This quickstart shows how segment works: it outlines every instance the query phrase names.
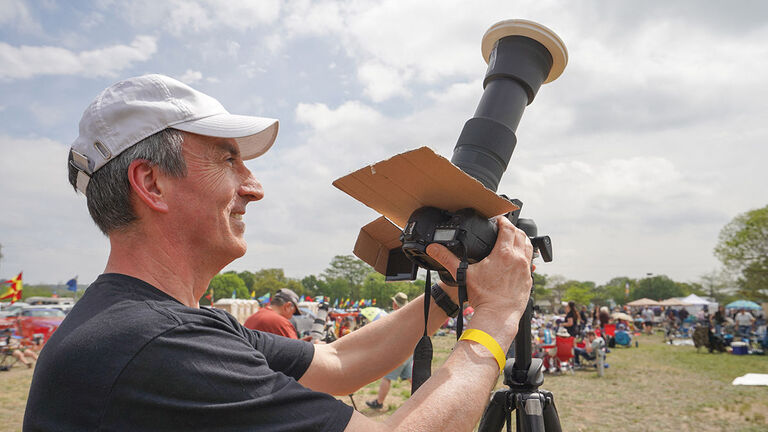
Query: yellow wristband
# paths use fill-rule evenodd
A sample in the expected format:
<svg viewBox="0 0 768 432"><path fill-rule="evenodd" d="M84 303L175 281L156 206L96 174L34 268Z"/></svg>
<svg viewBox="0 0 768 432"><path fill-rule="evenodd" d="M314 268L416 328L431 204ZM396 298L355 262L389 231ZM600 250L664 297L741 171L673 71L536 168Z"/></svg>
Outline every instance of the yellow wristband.
<svg viewBox="0 0 768 432"><path fill-rule="evenodd" d="M503 372L506 360L505 354L497 341L491 336L482 330L476 329L468 329L464 331L459 340L469 340L477 342L487 348L494 356L499 366L500 372Z"/></svg>

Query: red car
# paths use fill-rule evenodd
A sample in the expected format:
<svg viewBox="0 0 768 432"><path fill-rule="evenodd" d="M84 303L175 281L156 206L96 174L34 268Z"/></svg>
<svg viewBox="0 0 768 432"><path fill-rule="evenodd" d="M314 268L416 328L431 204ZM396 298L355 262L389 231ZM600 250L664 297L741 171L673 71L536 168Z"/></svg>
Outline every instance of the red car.
<svg viewBox="0 0 768 432"><path fill-rule="evenodd" d="M36 335L41 335L43 343L47 341L52 333L57 329L65 317L65 313L59 309L43 307L25 307L14 316L0 319L0 329L11 328L15 330L16 334L30 340L34 339Z"/></svg>

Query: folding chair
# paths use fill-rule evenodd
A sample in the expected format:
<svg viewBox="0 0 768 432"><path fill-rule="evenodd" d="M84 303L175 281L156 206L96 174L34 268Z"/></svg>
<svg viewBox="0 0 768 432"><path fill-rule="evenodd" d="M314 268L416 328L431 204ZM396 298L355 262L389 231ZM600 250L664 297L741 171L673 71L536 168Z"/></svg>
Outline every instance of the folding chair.
<svg viewBox="0 0 768 432"><path fill-rule="evenodd" d="M574 356L574 352L573 348L575 339L574 337L557 337L556 338L556 344L557 350L556 357L559 363L559 368L562 373L568 370L572 373L574 372L573 362Z"/></svg>

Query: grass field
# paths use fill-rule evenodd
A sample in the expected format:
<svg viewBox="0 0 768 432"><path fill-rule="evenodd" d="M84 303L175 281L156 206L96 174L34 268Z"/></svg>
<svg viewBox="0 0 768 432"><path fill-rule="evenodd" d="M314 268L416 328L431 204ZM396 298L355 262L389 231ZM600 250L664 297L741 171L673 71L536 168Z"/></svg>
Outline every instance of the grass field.
<svg viewBox="0 0 768 432"><path fill-rule="evenodd" d="M731 386L732 379L747 373L768 373L768 356L737 356L726 354L697 353L694 347L664 345L660 336L641 336L639 348L616 348L608 356L609 368L601 379L593 371L578 371L574 374L546 376L543 388L554 393L563 428L568 431L768 431L768 387ZM31 370L17 366L9 372L0 372L0 431L17 431L21 429L27 392L32 375ZM393 384L383 410L370 410L365 404L366 400L374 399L378 388L378 381L369 385L353 394L358 410L371 417L387 417L411 395L408 383L401 381ZM455 342L455 336L433 337L436 367L444 362ZM351 405L349 396L340 399Z"/></svg>
<svg viewBox="0 0 768 432"><path fill-rule="evenodd" d="M594 371L578 371L574 374L546 376L542 388L554 392L563 430L568 431L768 431L768 387L731 386L732 379L747 373L768 373L768 356L737 356L726 354L697 353L695 348L688 346L674 346L663 344L661 336L640 336L640 348L614 348L608 356L610 367L601 379ZM369 416L383 417L388 415L403 403L409 394L409 384L403 381L394 383L382 411L370 410L363 402L375 398L379 383L372 383L354 394L357 408ZM433 338L436 352L435 364L442 364L455 342L455 336ZM349 397L341 399L351 404ZM502 388L500 379L497 388Z"/></svg>

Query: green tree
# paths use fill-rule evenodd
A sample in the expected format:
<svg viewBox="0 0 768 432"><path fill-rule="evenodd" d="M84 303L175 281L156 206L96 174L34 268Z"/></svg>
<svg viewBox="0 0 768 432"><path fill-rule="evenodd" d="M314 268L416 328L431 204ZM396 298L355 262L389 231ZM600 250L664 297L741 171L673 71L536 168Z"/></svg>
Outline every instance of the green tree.
<svg viewBox="0 0 768 432"><path fill-rule="evenodd" d="M731 282L726 273L721 271L712 271L705 274L700 277L702 289L704 295L713 298L719 303L728 303L728 301L732 295Z"/></svg>
<svg viewBox="0 0 768 432"><path fill-rule="evenodd" d="M255 279L254 274L248 271L243 271L236 274L243 280L249 292L253 290Z"/></svg>
<svg viewBox="0 0 768 432"><path fill-rule="evenodd" d="M335 279L341 279L347 281L349 290L347 296L354 299L359 299L362 285L369 273L374 271L369 265L351 255L337 255L331 261L328 268L327 267L321 275L325 281L329 282Z"/></svg>
<svg viewBox="0 0 768 432"><path fill-rule="evenodd" d="M565 292L562 298L565 301L573 301L578 305L588 305L594 296L595 286L594 282L586 281L584 282L571 280L564 283Z"/></svg>
<svg viewBox="0 0 768 432"><path fill-rule="evenodd" d="M664 275L655 275L638 280L636 287L630 293L630 300L645 298L656 300L665 299L672 297L681 297L691 293L686 293L685 286L675 282Z"/></svg>
<svg viewBox="0 0 768 432"><path fill-rule="evenodd" d="M630 292L636 283L634 280L626 277L614 277L608 283L596 287L592 301L594 303L601 306L610 304L612 301L618 304L625 303L629 297L626 294L626 286L629 282Z"/></svg>
<svg viewBox="0 0 768 432"><path fill-rule="evenodd" d="M250 294L243 280L233 272L215 275L209 285L209 290L213 289L214 300L225 298L232 298L232 293L235 292L235 298L250 298ZM209 293L207 291L205 295Z"/></svg>
<svg viewBox="0 0 768 432"><path fill-rule="evenodd" d="M286 277L283 269L277 268L271 268L267 269L261 269L253 274L253 284L252 288L257 298L267 293L274 294L280 289L284 288L288 288L300 295L304 295L304 288L301 282L295 279Z"/></svg>
<svg viewBox="0 0 768 432"><path fill-rule="evenodd" d="M304 293L313 296L321 295L330 296L326 293L327 289L327 283L314 275L310 275L301 279L301 283L303 287Z"/></svg>
<svg viewBox="0 0 768 432"><path fill-rule="evenodd" d="M755 301L768 301L768 206L752 210L737 216L722 229L714 253L727 269L735 275L739 295Z"/></svg>
<svg viewBox="0 0 768 432"><path fill-rule="evenodd" d="M391 299L396 293L401 292L405 293L410 301L424 293L424 287L425 281L421 279L411 282L407 281L389 282L385 282L385 277L377 272L372 272L367 275L361 287L360 294L361 298L368 299L376 299L376 306L386 309L389 309L391 305Z"/></svg>

